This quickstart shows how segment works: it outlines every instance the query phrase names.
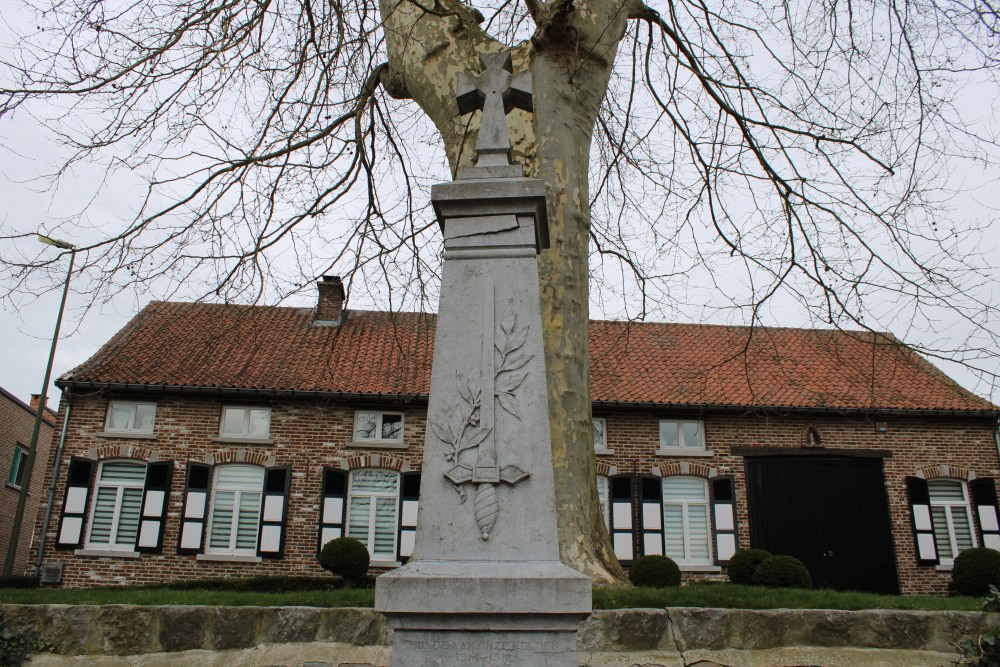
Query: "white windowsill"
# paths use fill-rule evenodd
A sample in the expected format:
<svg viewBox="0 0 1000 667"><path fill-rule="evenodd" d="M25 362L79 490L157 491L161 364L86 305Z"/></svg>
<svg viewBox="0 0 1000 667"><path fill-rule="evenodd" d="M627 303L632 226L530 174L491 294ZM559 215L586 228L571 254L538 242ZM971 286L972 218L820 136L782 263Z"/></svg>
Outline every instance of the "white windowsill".
<svg viewBox="0 0 1000 667"><path fill-rule="evenodd" d="M213 442L237 444L245 444L270 445L274 444L274 440L270 438L250 437L245 436L223 435L218 435L211 438Z"/></svg>
<svg viewBox="0 0 1000 667"><path fill-rule="evenodd" d="M114 431L103 431L95 434L95 437L113 439L131 439L156 440L158 436L154 433L146 432Z"/></svg>
<svg viewBox="0 0 1000 667"><path fill-rule="evenodd" d="M949 572L953 570L953 563L947 563L935 565L935 570L943 572Z"/></svg>
<svg viewBox="0 0 1000 667"><path fill-rule="evenodd" d="M404 442L388 441L380 441L376 440L366 441L351 441L345 446L352 448L390 449L406 449L410 446Z"/></svg>
<svg viewBox="0 0 1000 667"><path fill-rule="evenodd" d="M130 559L137 559L141 556L139 552L133 551L122 551L107 549L84 548L74 550L74 555L80 556L101 557L121 558Z"/></svg>
<svg viewBox="0 0 1000 667"><path fill-rule="evenodd" d="M606 448L595 448L595 455L614 455L614 450Z"/></svg>
<svg viewBox="0 0 1000 667"><path fill-rule="evenodd" d="M196 554L196 560L201 561L232 562L236 562L257 563L262 562L262 558L257 556L230 554L208 553Z"/></svg>
<svg viewBox="0 0 1000 667"><path fill-rule="evenodd" d="M687 565L677 564L681 572L696 573L721 573L722 569L721 566L713 565Z"/></svg>
<svg viewBox="0 0 1000 667"><path fill-rule="evenodd" d="M672 447L670 448L660 448L654 453L658 456L683 457L713 457L715 452L698 449L681 447Z"/></svg>
<svg viewBox="0 0 1000 667"><path fill-rule="evenodd" d="M370 566L376 568L381 568L400 567L403 563L399 561L377 560L370 560Z"/></svg>

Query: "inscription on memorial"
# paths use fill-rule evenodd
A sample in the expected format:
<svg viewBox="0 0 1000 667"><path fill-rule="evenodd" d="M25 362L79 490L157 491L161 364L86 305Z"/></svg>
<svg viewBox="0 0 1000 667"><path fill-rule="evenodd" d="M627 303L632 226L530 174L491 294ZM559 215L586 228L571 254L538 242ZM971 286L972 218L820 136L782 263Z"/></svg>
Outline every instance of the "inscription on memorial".
<svg viewBox="0 0 1000 667"><path fill-rule="evenodd" d="M489 666L487 667L514 665L538 665L540 655L543 661L546 655L554 656L573 648L562 646L557 641L528 639L524 640L492 638L472 639L432 639L425 636L420 638L408 638L402 639L407 648L413 651L424 652L437 658L450 658L459 661L455 664Z"/></svg>

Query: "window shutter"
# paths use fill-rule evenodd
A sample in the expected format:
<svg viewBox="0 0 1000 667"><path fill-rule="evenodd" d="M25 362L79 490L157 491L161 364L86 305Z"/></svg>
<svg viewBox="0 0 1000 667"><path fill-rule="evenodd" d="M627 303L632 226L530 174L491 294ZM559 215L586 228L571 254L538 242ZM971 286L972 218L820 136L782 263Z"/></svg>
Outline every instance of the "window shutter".
<svg viewBox="0 0 1000 667"><path fill-rule="evenodd" d="M419 502L420 480L420 473L403 473L401 477L401 485L399 515L399 531L397 541L397 560L403 562L413 554L415 539Z"/></svg>
<svg viewBox="0 0 1000 667"><path fill-rule="evenodd" d="M611 502L610 530L612 543L616 556L623 564L632 562L635 558L633 506L634 482L634 477L630 475L623 475L610 478L611 494Z"/></svg>
<svg viewBox="0 0 1000 667"><path fill-rule="evenodd" d="M61 512L57 540L55 545L57 549L76 549L82 545L84 524L89 503L89 496L96 462L86 458L72 457L68 466L66 491Z"/></svg>
<svg viewBox="0 0 1000 667"><path fill-rule="evenodd" d="M1000 550L1000 514L998 510L996 487L993 478L983 478L970 481L969 486L979 525L982 545L995 550Z"/></svg>
<svg viewBox="0 0 1000 667"><path fill-rule="evenodd" d="M171 483L173 472L173 460L164 462L153 462L147 464L135 551L147 553L161 553Z"/></svg>
<svg viewBox="0 0 1000 667"><path fill-rule="evenodd" d="M930 509L929 487L926 480L918 477L906 477L907 492L911 509L918 565L934 565L939 563L939 557L936 549L934 532Z"/></svg>
<svg viewBox="0 0 1000 667"><path fill-rule="evenodd" d="M266 558L282 558L288 509L288 498L291 479L291 468L287 466L265 468L263 496L259 531L258 556Z"/></svg>
<svg viewBox="0 0 1000 667"><path fill-rule="evenodd" d="M713 478L710 483L711 488L712 523L715 559L715 564L726 564L737 549L737 531L734 481L731 476Z"/></svg>
<svg viewBox="0 0 1000 667"><path fill-rule="evenodd" d="M344 518L347 487L347 472L343 470L334 468L324 468L323 473L322 504L320 510L320 521L317 552L320 552L327 542L340 537L344 535Z"/></svg>
<svg viewBox="0 0 1000 667"><path fill-rule="evenodd" d="M204 549L203 543L208 510L209 493L211 480L211 466L206 464L188 461L187 466L187 473L184 506L182 510L180 532L177 550L179 554L193 554L202 553Z"/></svg>
<svg viewBox="0 0 1000 667"><path fill-rule="evenodd" d="M661 478L644 476L639 478L640 484L640 508L639 515L641 539L639 548L642 555L664 555L663 509L662 502L663 495Z"/></svg>

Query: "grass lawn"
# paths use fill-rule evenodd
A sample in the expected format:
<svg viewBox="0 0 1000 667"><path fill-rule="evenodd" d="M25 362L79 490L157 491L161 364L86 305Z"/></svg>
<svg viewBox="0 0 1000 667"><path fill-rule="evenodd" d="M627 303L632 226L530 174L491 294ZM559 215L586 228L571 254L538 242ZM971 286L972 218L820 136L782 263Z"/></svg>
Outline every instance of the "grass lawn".
<svg viewBox="0 0 1000 667"><path fill-rule="evenodd" d="M842 609L848 610L869 609L952 610L977 611L981 602L978 598L920 596L908 597L839 592L824 590L773 589L722 583L695 583L681 588L665 589L640 588L630 589L598 589L593 592L594 609L643 608L662 608L671 606L761 609L784 608ZM0 589L0 603L37 604L89 604L188 605L372 607L374 603L374 589L270 592L211 590L177 590L152 588L44 589L8 589Z"/></svg>

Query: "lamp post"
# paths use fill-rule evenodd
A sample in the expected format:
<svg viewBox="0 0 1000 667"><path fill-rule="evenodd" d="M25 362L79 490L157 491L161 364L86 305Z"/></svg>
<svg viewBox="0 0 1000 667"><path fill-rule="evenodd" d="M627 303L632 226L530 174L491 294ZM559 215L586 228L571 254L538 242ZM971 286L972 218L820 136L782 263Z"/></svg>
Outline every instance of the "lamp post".
<svg viewBox="0 0 1000 667"><path fill-rule="evenodd" d="M24 464L26 472L22 482L17 505L10 534L10 538L3 570L3 576L11 576L17 551L24 511L29 490L37 444L46 404L47 392L70 282L75 258L76 247L70 243L39 234L38 238L40 242L70 251L69 266L64 283L61 301L57 317L43 383L40 394L30 443L26 460Z"/></svg>

